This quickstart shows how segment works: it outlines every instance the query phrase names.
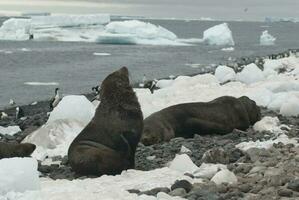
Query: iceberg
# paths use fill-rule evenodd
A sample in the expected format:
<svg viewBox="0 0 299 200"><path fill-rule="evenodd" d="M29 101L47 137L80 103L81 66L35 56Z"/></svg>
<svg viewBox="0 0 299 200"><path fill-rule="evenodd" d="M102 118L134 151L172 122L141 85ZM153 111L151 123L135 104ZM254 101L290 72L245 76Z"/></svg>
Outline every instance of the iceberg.
<svg viewBox="0 0 299 200"><path fill-rule="evenodd" d="M102 33L97 37L96 42L104 44L135 44L156 45L183 45L184 43L177 41L177 36L173 33L165 28L147 22L143 22L138 20L128 20L124 21L118 21L112 22L106 25L104 33Z"/></svg>
<svg viewBox="0 0 299 200"><path fill-rule="evenodd" d="M203 41L208 44L211 45L221 45L234 46L235 43L234 42L231 30L229 28L227 23L223 23L218 25L217 25L210 28L204 31L203 36Z"/></svg>
<svg viewBox="0 0 299 200"><path fill-rule="evenodd" d="M0 28L0 40L15 40L20 41L25 40L29 40L30 36L31 23L31 19L23 19L15 18L11 18L3 22L2 26Z"/></svg>
<svg viewBox="0 0 299 200"><path fill-rule="evenodd" d="M267 30L265 31L264 31L260 37L260 45L265 46L274 45L276 40L276 38L269 34Z"/></svg>

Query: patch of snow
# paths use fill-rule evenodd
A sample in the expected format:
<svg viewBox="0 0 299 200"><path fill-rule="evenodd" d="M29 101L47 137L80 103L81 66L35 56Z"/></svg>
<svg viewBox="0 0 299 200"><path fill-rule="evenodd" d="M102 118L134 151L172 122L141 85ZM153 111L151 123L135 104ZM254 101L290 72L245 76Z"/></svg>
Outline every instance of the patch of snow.
<svg viewBox="0 0 299 200"><path fill-rule="evenodd" d="M10 126L6 127L0 126L0 134L4 135L8 135L12 136L16 134L17 133L22 131L19 126Z"/></svg>
<svg viewBox="0 0 299 200"><path fill-rule="evenodd" d="M63 119L72 120L76 120L85 124L86 124L91 120L94 115L95 111L95 109L93 105L85 96L81 95L70 95L63 97L61 101L59 103L50 114L49 118L47 122L48 123Z"/></svg>
<svg viewBox="0 0 299 200"><path fill-rule="evenodd" d="M60 84L56 82L26 82L23 84L27 85L36 86L55 86Z"/></svg>
<svg viewBox="0 0 299 200"><path fill-rule="evenodd" d="M226 169L222 169L224 170L221 170L215 174L211 180L212 181L218 185L222 184L223 183L236 184L238 182L237 178L234 173Z"/></svg>
<svg viewBox="0 0 299 200"><path fill-rule="evenodd" d="M8 159L1 159L0 162L0 199L2 194L3 195L4 195L9 192L24 192L28 190L39 190L40 188L39 179L39 175L37 170L38 164L36 160L31 158L12 158Z"/></svg>
<svg viewBox="0 0 299 200"><path fill-rule="evenodd" d="M234 46L235 43L234 42L231 30L229 28L227 23L223 23L218 25L217 25L210 28L204 31L203 36L203 41L208 44L211 45L227 45Z"/></svg>
<svg viewBox="0 0 299 200"><path fill-rule="evenodd" d="M222 83L229 81L235 80L236 76L236 75L235 71L231 68L223 65L221 65L217 67L215 71L215 76L221 84Z"/></svg>
<svg viewBox="0 0 299 200"><path fill-rule="evenodd" d="M157 87L161 88L165 88L171 86L174 81L172 80L167 79L169 80L164 79L166 80L162 79L160 80L158 80L158 82L156 84Z"/></svg>
<svg viewBox="0 0 299 200"><path fill-rule="evenodd" d="M275 44L276 38L269 34L267 30L265 30L260 37L260 45L266 46L273 45Z"/></svg>
<svg viewBox="0 0 299 200"><path fill-rule="evenodd" d="M192 151L186 147L182 145L180 151L180 153L188 153Z"/></svg>
<svg viewBox="0 0 299 200"><path fill-rule="evenodd" d="M275 117L265 116L259 121L254 124L253 129L256 131L260 132L265 131L269 131L276 134L281 133L283 132L280 127L280 122L278 118L279 117Z"/></svg>
<svg viewBox="0 0 299 200"><path fill-rule="evenodd" d="M169 166L170 169L178 171L184 173L189 172L187 173L192 173L196 171L198 168L192 161L188 155L186 154L182 154L180 155L176 155L173 161L172 160Z"/></svg>
<svg viewBox="0 0 299 200"><path fill-rule="evenodd" d="M258 148L263 149L261 148L268 149L270 148L274 145L272 144L276 144L280 142L286 145L287 144L293 144L296 146L298 146L298 142L296 138L290 138L286 135L285 134L281 134L277 137L269 140L263 141L258 140L254 142L255 141L243 142L236 145L236 148L238 148L243 151L246 151L251 148Z"/></svg>
<svg viewBox="0 0 299 200"><path fill-rule="evenodd" d="M299 96L297 97L294 96L294 97L287 99L281 106L280 110L280 114L284 115L285 116L299 116Z"/></svg>
<svg viewBox="0 0 299 200"><path fill-rule="evenodd" d="M237 73L236 78L237 80L247 84L251 84L262 80L265 78L261 69L258 68L256 64L252 63L250 64L245 66L241 72Z"/></svg>
<svg viewBox="0 0 299 200"><path fill-rule="evenodd" d="M200 167L194 172L194 176L197 177L202 178L206 178L211 179L218 171L222 170L227 169L226 165L220 164L203 163L202 163Z"/></svg>

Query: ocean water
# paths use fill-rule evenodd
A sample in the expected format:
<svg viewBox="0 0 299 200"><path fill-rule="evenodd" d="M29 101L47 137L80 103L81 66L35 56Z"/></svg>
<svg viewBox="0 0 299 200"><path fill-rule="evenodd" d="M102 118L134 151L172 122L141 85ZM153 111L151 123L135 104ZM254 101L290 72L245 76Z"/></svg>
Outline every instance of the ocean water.
<svg viewBox="0 0 299 200"><path fill-rule="evenodd" d="M91 91L91 87L101 82L108 74L122 66L126 66L129 68L131 81L136 82L141 81L144 73L148 79L166 77L170 75L190 74L199 73L202 69L190 67L190 64L197 64L206 65L224 63L231 57L239 58L238 57L261 56L284 51L290 49L299 48L299 23L291 23L283 22L275 23L253 22L228 22L229 26L232 31L236 45L234 51L226 52L221 50L222 47L210 46L199 44L192 46L161 46L139 45L107 45L91 43L75 42L47 42L25 41L20 42L14 41L0 41L0 107L7 106L10 98L14 99L19 104L24 104L39 100L47 99L52 97L57 83L63 94L78 94ZM202 38L203 31L208 28L223 22L215 21L195 21L173 20L145 20L155 24L160 25L172 31L180 38ZM277 39L275 46L259 46L259 38L263 30L268 30L270 34L274 35ZM35 82L50 82L49 85L39 85ZM112 55L94 55L95 51L97 53L107 53ZM28 85L26 82L34 82Z"/></svg>

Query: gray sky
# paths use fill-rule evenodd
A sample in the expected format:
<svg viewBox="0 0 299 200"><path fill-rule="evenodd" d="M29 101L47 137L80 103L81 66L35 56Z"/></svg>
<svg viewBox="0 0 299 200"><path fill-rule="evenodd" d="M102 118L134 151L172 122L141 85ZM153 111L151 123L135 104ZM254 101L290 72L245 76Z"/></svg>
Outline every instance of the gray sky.
<svg viewBox="0 0 299 200"><path fill-rule="evenodd" d="M286 17L294 17L299 18L299 0L105 0L50 0L0 0L0 13L5 14L10 14L26 12L40 12L63 13L108 13L118 15L142 16L164 18L193 18L210 17L216 19L232 19L236 20L240 19L249 20L264 20L265 16Z"/></svg>

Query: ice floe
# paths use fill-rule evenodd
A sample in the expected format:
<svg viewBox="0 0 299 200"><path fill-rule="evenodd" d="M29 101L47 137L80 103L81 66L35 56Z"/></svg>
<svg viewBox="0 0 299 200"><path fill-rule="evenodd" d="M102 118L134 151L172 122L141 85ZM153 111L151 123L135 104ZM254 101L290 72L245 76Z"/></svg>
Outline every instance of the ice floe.
<svg viewBox="0 0 299 200"><path fill-rule="evenodd" d="M234 42L231 30L229 28L227 23L223 23L218 25L217 25L210 28L204 31L203 36L203 41L208 44L211 45L227 45L234 46L235 43Z"/></svg>
<svg viewBox="0 0 299 200"><path fill-rule="evenodd" d="M266 46L273 45L275 44L276 38L274 37L270 34L269 34L267 30L265 31L264 31L260 37L260 45Z"/></svg>
<svg viewBox="0 0 299 200"><path fill-rule="evenodd" d="M215 71L215 75L219 82L222 83L229 81L235 80L236 76L236 75L235 71L231 68L226 66L221 65L217 67Z"/></svg>

